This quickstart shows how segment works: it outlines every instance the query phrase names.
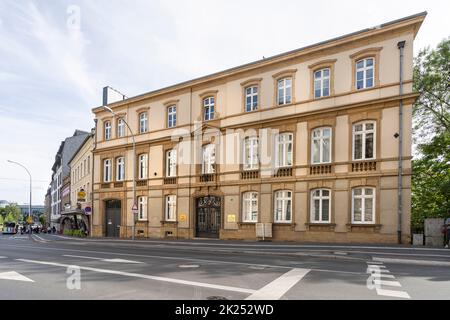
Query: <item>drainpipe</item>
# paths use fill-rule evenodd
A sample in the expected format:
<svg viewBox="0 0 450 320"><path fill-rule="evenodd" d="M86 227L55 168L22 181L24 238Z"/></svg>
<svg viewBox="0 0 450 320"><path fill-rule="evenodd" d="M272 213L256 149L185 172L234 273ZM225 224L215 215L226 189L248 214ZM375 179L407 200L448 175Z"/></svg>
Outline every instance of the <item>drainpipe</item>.
<svg viewBox="0 0 450 320"><path fill-rule="evenodd" d="M400 98L399 107L399 130L398 137L399 141L398 148L398 227L397 231L398 237L398 244L402 244L402 216L403 212L402 201L403 197L402 196L403 183L402 179L403 163L402 148L403 150L403 98L402 100L403 92L403 73L404 53L405 41L400 41L397 45L400 52L400 65L399 94Z"/></svg>
<svg viewBox="0 0 450 320"><path fill-rule="evenodd" d="M93 232L93 227L94 207L94 177L95 171L94 167L95 162L94 157L94 151L96 150L97 146L97 131L98 119L94 119L95 127L93 135L94 137L94 144L92 152L92 162L90 166L91 166L91 189L92 187L91 196L91 205L90 226L90 235L92 238Z"/></svg>

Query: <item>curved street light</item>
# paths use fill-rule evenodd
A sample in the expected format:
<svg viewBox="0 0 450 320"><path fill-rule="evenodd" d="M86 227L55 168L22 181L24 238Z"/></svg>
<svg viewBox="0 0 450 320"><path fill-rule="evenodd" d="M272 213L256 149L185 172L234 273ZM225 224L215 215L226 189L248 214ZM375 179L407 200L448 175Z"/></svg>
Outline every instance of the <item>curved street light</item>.
<svg viewBox="0 0 450 320"><path fill-rule="evenodd" d="M18 165L19 166L26 170L27 174L28 173L30 181L29 199L29 217L32 218L32 177L30 171L23 165L17 162L11 160L7 160L7 162Z"/></svg>
<svg viewBox="0 0 450 320"><path fill-rule="evenodd" d="M134 208L137 204L136 197L136 146L134 134L128 123L125 119L122 119L127 127L131 134L133 145L133 206ZM132 236L132 240L135 240L135 234L136 218L133 212L133 217ZM103 106L104 110L110 113L115 117L118 115L108 106Z"/></svg>

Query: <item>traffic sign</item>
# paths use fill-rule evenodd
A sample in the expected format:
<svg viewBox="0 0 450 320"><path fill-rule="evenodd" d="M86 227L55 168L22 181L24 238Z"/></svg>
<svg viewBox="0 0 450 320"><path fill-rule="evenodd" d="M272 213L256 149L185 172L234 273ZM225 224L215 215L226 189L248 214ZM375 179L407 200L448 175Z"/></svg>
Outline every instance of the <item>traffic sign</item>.
<svg viewBox="0 0 450 320"><path fill-rule="evenodd" d="M138 208L137 204L134 204L132 207L132 212L135 214L139 213L138 212Z"/></svg>

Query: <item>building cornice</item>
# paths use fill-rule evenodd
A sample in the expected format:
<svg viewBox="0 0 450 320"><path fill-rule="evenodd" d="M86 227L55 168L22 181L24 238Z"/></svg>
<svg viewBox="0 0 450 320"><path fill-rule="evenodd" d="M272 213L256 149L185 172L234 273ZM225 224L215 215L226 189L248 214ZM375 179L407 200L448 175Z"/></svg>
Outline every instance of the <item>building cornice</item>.
<svg viewBox="0 0 450 320"><path fill-rule="evenodd" d="M417 14L382 24L378 26L362 30L318 43L284 53L260 60L215 73L160 89L146 93L117 102L110 104L111 108L122 106L163 95L173 93L180 90L187 89L213 81L230 77L239 74L300 57L313 54L333 47L361 40L367 40L368 37L372 37L377 35L407 27L413 27L415 37L428 12L422 12ZM92 112L96 114L104 110L103 106L92 108Z"/></svg>

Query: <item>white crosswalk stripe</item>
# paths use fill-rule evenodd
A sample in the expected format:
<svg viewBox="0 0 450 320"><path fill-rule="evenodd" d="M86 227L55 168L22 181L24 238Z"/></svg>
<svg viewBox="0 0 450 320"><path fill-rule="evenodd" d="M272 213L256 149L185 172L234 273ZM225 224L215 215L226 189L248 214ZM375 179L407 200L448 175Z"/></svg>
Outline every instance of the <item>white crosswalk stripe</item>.
<svg viewBox="0 0 450 320"><path fill-rule="evenodd" d="M379 262L369 261L371 262L367 262L368 266L367 272L371 274L371 282L372 286L368 289L374 289L375 287L377 295L382 296L397 298L412 299L406 291L394 290L386 289L386 287L402 287L399 281L395 281L395 276L390 274L390 271L383 265ZM392 280L382 280L381 278L394 279Z"/></svg>

